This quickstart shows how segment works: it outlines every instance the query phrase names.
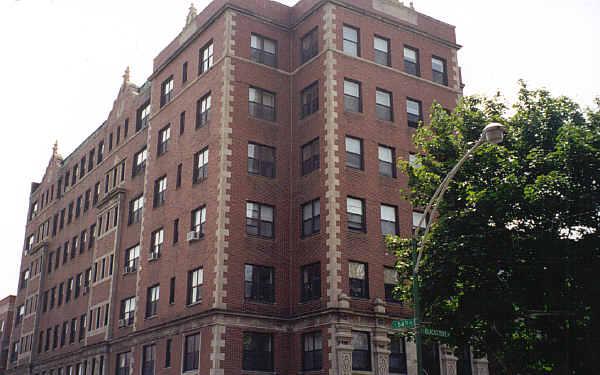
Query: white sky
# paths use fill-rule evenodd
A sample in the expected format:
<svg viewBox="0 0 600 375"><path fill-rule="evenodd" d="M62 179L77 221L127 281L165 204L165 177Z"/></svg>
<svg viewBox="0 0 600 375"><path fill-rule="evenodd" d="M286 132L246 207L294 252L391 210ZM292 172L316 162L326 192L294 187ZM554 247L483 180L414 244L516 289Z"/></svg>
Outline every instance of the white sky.
<svg viewBox="0 0 600 375"><path fill-rule="evenodd" d="M182 29L190 4L189 0L0 0L0 71L2 75L0 93L0 106L6 138L0 150L1 170L4 181L0 186L0 197L5 214L0 218L3 244L0 266L0 298L16 292L20 258L24 240L24 228L31 182L41 180L49 159L54 141L59 140L59 151L65 157L106 119L122 81L122 75L127 65L131 66L131 80L141 85L151 73L153 59ZM499 90L511 101L515 98L518 78L523 78L533 87L545 87L554 94L569 96L585 107L592 105L594 97L600 96L600 50L597 39L600 34L600 0L512 0L496 1L474 0L414 0L415 10L456 26L457 42L463 46L459 54L466 94L493 94ZM208 0L195 0L196 8L200 11L208 4ZM296 0L279 0L292 6Z"/></svg>

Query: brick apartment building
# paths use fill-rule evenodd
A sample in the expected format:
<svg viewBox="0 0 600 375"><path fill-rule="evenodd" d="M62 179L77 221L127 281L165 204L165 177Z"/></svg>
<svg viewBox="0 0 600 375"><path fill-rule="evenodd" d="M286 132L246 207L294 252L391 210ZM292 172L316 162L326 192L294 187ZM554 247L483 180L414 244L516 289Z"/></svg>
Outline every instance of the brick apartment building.
<svg viewBox="0 0 600 375"><path fill-rule="evenodd" d="M15 295L9 295L0 301L0 374L3 374L6 369L10 344L10 340L13 324L13 318L15 310Z"/></svg>
<svg viewBox="0 0 600 375"><path fill-rule="evenodd" d="M394 233L409 237L416 213L399 194L407 178L396 174L395 158L410 158L410 136L435 100L446 108L454 107L462 91L454 27L419 13L395 0L302 0L292 7L266 0L214 0L198 15L192 6L182 32L155 58L153 74L139 87L130 82L128 70L108 119L65 159L55 146L43 179L32 187L9 359L9 374L61 375L100 374L361 374L416 373L415 344L390 336L392 320L410 316L410 311L392 298L391 289L396 282L393 256L386 253L381 234ZM428 373L487 373L486 360L458 359L438 346L425 350Z"/></svg>

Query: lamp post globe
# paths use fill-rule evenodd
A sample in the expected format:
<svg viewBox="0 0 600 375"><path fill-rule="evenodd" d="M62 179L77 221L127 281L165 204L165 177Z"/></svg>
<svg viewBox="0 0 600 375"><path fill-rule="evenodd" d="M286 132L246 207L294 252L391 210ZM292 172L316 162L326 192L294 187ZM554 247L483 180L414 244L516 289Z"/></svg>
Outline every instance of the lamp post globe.
<svg viewBox="0 0 600 375"><path fill-rule="evenodd" d="M504 131L504 125L497 123L490 123L483 128L482 134L485 138L486 142L493 145L497 145L503 141Z"/></svg>

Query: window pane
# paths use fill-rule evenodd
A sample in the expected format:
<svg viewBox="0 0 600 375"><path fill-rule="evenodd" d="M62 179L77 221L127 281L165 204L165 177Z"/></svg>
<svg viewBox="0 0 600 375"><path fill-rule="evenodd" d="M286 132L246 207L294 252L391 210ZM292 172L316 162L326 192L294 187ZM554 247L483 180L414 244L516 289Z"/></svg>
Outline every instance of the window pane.
<svg viewBox="0 0 600 375"><path fill-rule="evenodd" d="M417 227L419 223L419 222L423 216L423 213L413 211L413 227ZM422 225L421 223L421 228L425 228L426 226L426 220L423 220Z"/></svg>
<svg viewBox="0 0 600 375"><path fill-rule="evenodd" d="M247 205L247 210L246 217L249 218L253 218L258 219L259 217L259 205L255 203L252 203L248 202Z"/></svg>
<svg viewBox="0 0 600 375"><path fill-rule="evenodd" d="M390 221L390 222L394 222L396 221L395 216L395 207L391 206L383 205L381 205L381 220Z"/></svg>
<svg viewBox="0 0 600 375"><path fill-rule="evenodd" d="M263 221L273 222L273 208L268 206L263 206L261 207L260 218Z"/></svg>
<svg viewBox="0 0 600 375"><path fill-rule="evenodd" d="M369 348L369 337L367 333L357 332L353 331L352 334L352 345L354 348L354 350L368 350Z"/></svg>
<svg viewBox="0 0 600 375"><path fill-rule="evenodd" d="M365 269L365 264L361 263L351 262L349 264L349 277L352 278L356 279L365 280L366 276Z"/></svg>
<svg viewBox="0 0 600 375"><path fill-rule="evenodd" d="M444 72L444 64L442 60L436 58L432 58L432 69L439 72Z"/></svg>
<svg viewBox="0 0 600 375"><path fill-rule="evenodd" d="M260 49L260 42L259 38L255 35L251 35L251 47L254 48Z"/></svg>
<svg viewBox="0 0 600 375"><path fill-rule="evenodd" d="M274 41L267 39L264 40L264 45L263 49L267 52L273 54L277 53L276 52L276 45Z"/></svg>
<svg viewBox="0 0 600 375"><path fill-rule="evenodd" d="M350 27L344 26L343 29L343 38L354 42L358 42L358 34L357 30Z"/></svg>
<svg viewBox="0 0 600 375"><path fill-rule="evenodd" d="M420 116L420 106L418 102L411 100L407 100L407 112L411 114L413 114L417 116Z"/></svg>
<svg viewBox="0 0 600 375"><path fill-rule="evenodd" d="M250 87L249 90L249 100L253 102L260 102L260 100L258 96L258 91L254 88Z"/></svg>
<svg viewBox="0 0 600 375"><path fill-rule="evenodd" d="M385 161L386 162L391 163L393 162L392 149L386 147L380 146L379 145L378 152L379 160Z"/></svg>
<svg viewBox="0 0 600 375"><path fill-rule="evenodd" d="M347 212L349 213L358 215L362 215L362 201L358 199L351 198L347 198Z"/></svg>
<svg viewBox="0 0 600 375"><path fill-rule="evenodd" d="M384 284L397 284L398 281L397 274L396 270L393 268L385 267L384 270Z"/></svg>
<svg viewBox="0 0 600 375"><path fill-rule="evenodd" d="M346 151L349 152L357 154L361 154L361 144L360 140L354 138L348 137L346 137Z"/></svg>
<svg viewBox="0 0 600 375"><path fill-rule="evenodd" d="M405 47L404 50L404 59L409 61L415 63L417 62L416 53L417 52L413 50Z"/></svg>
<svg viewBox="0 0 600 375"><path fill-rule="evenodd" d="M388 41L386 40L381 38L375 37L374 40L374 48L377 50L385 52L388 52Z"/></svg>
<svg viewBox="0 0 600 375"><path fill-rule="evenodd" d="M344 94L353 96L358 97L359 97L359 85L358 83L345 80L344 83Z"/></svg>
<svg viewBox="0 0 600 375"><path fill-rule="evenodd" d="M384 105L385 106L390 107L391 105L391 97L390 93L379 90L376 90L376 104Z"/></svg>

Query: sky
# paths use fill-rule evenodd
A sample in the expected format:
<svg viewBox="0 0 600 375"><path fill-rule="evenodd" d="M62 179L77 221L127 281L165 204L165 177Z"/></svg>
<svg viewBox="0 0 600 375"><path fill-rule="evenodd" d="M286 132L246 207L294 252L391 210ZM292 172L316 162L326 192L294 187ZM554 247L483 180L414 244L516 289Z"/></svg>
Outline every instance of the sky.
<svg viewBox="0 0 600 375"><path fill-rule="evenodd" d="M189 0L0 0L0 71L3 75L0 90L0 106L6 138L0 150L0 169L6 180L0 186L0 197L5 212L0 218L3 245L0 264L0 298L17 292L18 276L31 182L40 181L50 158L54 142L58 139L59 151L65 158L92 132L106 120L120 87L125 68L130 65L132 82L141 85L151 75L153 59L183 28L190 4ZM456 26L457 43L463 46L458 55L465 85L464 95L478 94L492 96L498 91L502 92L509 103L516 99L517 81L522 78L533 88L546 88L556 95L566 95L584 107L592 105L594 98L600 96L600 49L596 38L600 35L600 0L512 0L494 1L472 0L413 0L414 6L417 11ZM200 11L208 4L209 0L195 0L194 5ZM297 0L279 0L284 4L293 5Z"/></svg>

